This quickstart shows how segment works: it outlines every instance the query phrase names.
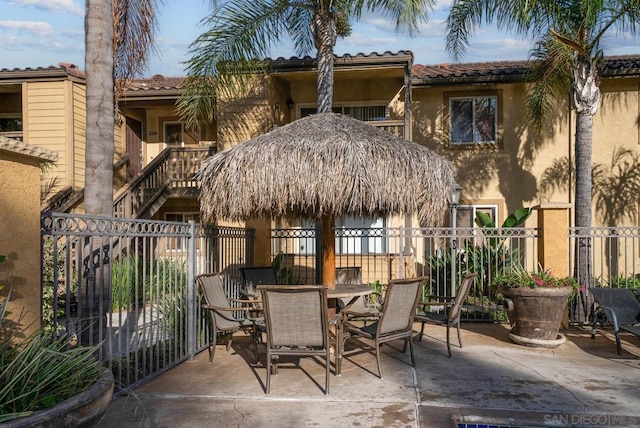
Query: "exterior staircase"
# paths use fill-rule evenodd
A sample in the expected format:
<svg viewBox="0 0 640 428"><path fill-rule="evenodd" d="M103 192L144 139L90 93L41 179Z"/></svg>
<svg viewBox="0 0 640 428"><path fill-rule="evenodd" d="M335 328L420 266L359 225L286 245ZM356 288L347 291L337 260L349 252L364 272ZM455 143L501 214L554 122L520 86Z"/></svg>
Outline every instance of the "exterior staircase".
<svg viewBox="0 0 640 428"><path fill-rule="evenodd" d="M203 162L212 152L210 148L166 148L150 163L140 173L134 180L121 188L114 196L114 216L124 218L151 218L170 197L198 197L198 183L195 177Z"/></svg>
<svg viewBox="0 0 640 428"><path fill-rule="evenodd" d="M198 183L195 177L205 159L213 153L212 148L205 148L166 148L138 174L136 178L119 189L114 196L114 216L122 218L149 218L160 209L169 198L182 197L198 197ZM41 206L41 211L69 212L72 208L80 204L84 197L82 189L74 192L69 185L61 190Z"/></svg>

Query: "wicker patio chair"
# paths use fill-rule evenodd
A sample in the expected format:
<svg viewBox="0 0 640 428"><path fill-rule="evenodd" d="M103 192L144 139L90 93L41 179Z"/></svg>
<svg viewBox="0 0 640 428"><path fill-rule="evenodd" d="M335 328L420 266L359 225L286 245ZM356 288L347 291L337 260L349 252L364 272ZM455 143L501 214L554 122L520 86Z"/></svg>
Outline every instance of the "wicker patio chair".
<svg viewBox="0 0 640 428"><path fill-rule="evenodd" d="M226 345L226 350L229 351L232 343L232 337L234 333L241 330L251 335L256 363L258 363L257 339L264 327L261 319L254 318L249 315L249 311L257 301L253 300L228 299L225 294L221 276L219 273L209 273L196 276L196 281L201 291L205 302L202 306L210 311L211 327L209 349L209 363L212 363L214 357L218 334L225 334L229 336ZM236 318L235 315L239 311L245 311L245 318ZM232 303L239 305L234 307Z"/></svg>
<svg viewBox="0 0 640 428"><path fill-rule="evenodd" d="M415 321L421 322L421 328L420 333L417 337L418 342L422 340L425 324L429 324L442 325L446 327L446 340L449 359L452 357L450 341L450 328L455 326L457 330L458 340L460 348L462 348L460 329L460 325L462 306L466 300L470 289L477 274L473 273L465 276L462 280L455 297L430 295L427 301L419 302L420 311L415 315ZM436 311L432 308L441 308L441 311Z"/></svg>
<svg viewBox="0 0 640 428"><path fill-rule="evenodd" d="M591 337L595 339L597 323L607 321L612 324L615 336L617 352L621 356L622 350L620 338L620 330L626 331L640 337L640 303L632 291L626 288L593 287L589 289L595 300L592 306L591 311L592 330ZM599 315L604 314L604 321Z"/></svg>
<svg viewBox="0 0 640 428"><path fill-rule="evenodd" d="M343 316L350 320L359 320L365 323L377 320L381 314L381 305L382 299L380 293L371 293L370 295L354 298L356 299L339 299L338 306ZM346 284L359 285L365 287L369 286L362 283L362 271L361 267L340 267L335 269L336 273L336 284Z"/></svg>
<svg viewBox="0 0 640 428"><path fill-rule="evenodd" d="M375 350L378 374L382 380L382 374L380 362L380 347L383 343L398 339L405 339L403 352L406 352L407 343L409 345L411 358L411 365L415 366L415 361L412 341L414 314L426 277L420 277L410 279L392 280L388 286L380 318L372 324L360 327L347 320L342 323L340 342L341 348L338 353L337 364L337 374L341 373L341 363L345 342L351 338L367 339L373 342L373 346L368 346L361 340L357 341L364 347Z"/></svg>
<svg viewBox="0 0 640 428"><path fill-rule="evenodd" d="M264 310L266 328L267 364L266 393L270 393L270 382L272 372L277 375L278 371L277 362L280 356L315 356L324 358L326 375L325 382L325 394L329 394L330 353L327 312L327 300L326 289L322 286L311 285L289 286L261 285L257 287L261 292Z"/></svg>

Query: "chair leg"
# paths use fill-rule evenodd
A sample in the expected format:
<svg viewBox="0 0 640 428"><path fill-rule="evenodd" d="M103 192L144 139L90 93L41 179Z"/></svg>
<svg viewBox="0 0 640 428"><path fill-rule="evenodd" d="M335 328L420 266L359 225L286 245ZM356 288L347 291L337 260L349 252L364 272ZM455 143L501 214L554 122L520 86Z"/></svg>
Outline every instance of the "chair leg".
<svg viewBox="0 0 640 428"><path fill-rule="evenodd" d="M615 333L616 345L617 353L618 355L622 355L622 351L621 342L619 331L617 328L614 333Z"/></svg>
<svg viewBox="0 0 640 428"><path fill-rule="evenodd" d="M402 353L406 353L408 341L410 341L410 337L406 337L408 338L405 338L403 348Z"/></svg>
<svg viewBox="0 0 640 428"><path fill-rule="evenodd" d="M229 352L230 348L232 343L233 333L230 333L229 336L226 346L226 351Z"/></svg>
<svg viewBox="0 0 640 428"><path fill-rule="evenodd" d="M460 321L458 321L457 326L457 330L458 340L460 348L462 348L463 347L461 339Z"/></svg>
<svg viewBox="0 0 640 428"><path fill-rule="evenodd" d="M266 378L266 394L270 394L270 387L271 369L272 371L271 362L271 354L270 356L268 352L267 358L266 373L267 371Z"/></svg>
<svg viewBox="0 0 640 428"><path fill-rule="evenodd" d="M420 342L422 341L422 337L424 333L424 330L425 324L423 321L421 324L420 336L419 334L418 341Z"/></svg>
<svg viewBox="0 0 640 428"><path fill-rule="evenodd" d="M411 359L411 366L414 367L415 367L415 363L414 350L412 342L409 337L408 343L409 342L410 355Z"/></svg>
<svg viewBox="0 0 640 428"><path fill-rule="evenodd" d="M377 342L375 343L376 359L379 376L380 380L381 379L383 378L381 369L380 360L380 346Z"/></svg>
<svg viewBox="0 0 640 428"><path fill-rule="evenodd" d="M217 332L214 330L211 337L209 347L209 363L211 364L213 360L215 352L215 350L217 342Z"/></svg>
<svg viewBox="0 0 640 428"><path fill-rule="evenodd" d="M453 357L452 356L450 344L450 328L448 324L446 327L446 337L448 353L449 358Z"/></svg>
<svg viewBox="0 0 640 428"><path fill-rule="evenodd" d="M326 359L325 363L326 365L326 369L325 388L325 395L329 395L330 375L330 353L329 348L327 348L327 352L325 357Z"/></svg>

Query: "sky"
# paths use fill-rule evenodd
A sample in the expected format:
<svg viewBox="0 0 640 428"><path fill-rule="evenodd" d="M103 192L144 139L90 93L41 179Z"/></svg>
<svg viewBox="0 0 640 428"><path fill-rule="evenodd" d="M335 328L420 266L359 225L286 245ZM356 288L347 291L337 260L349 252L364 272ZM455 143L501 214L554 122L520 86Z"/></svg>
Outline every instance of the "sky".
<svg viewBox="0 0 640 428"><path fill-rule="evenodd" d="M72 63L84 70L84 0L0 0L0 69L55 66L61 63ZM380 16L368 15L353 23L353 31L350 37L338 40L335 49L337 55L362 53L367 54L409 50L413 52L415 64L429 65L453 62L452 58L445 50L445 20L452 0L437 0L437 5L430 15L429 21L421 25L419 33L414 39L395 32L393 23ZM155 74L162 74L166 76L185 76L184 63L189 57L189 45L206 29L199 22L212 11L210 0L165 0L158 7L158 27L156 37L157 53L152 56L149 69L141 77L149 77ZM533 42L505 32L499 32L492 26L477 29L471 39L470 47L461 62L478 62L526 59ZM604 48L608 55L640 54L639 39L618 37ZM270 58L297 56L295 50L287 43L273 48Z"/></svg>

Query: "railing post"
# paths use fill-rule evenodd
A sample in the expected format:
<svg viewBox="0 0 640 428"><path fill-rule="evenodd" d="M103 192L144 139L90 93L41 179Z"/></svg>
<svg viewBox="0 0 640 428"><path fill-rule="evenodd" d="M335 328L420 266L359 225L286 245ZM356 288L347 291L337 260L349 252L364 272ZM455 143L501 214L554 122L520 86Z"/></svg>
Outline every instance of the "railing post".
<svg viewBox="0 0 640 428"><path fill-rule="evenodd" d="M569 244L569 213L572 206L570 203L557 203L549 202L533 207L538 213L539 242L538 245L538 263L543 269L552 270L554 276L561 277L569 276L570 257ZM569 312L565 311L562 323L564 328L568 328L569 324Z"/></svg>
<svg viewBox="0 0 640 428"><path fill-rule="evenodd" d="M196 319L195 302L196 298L195 285L195 279L197 262L196 257L196 228L194 220L189 220L189 227L190 235L188 239L187 275L187 288L186 292L187 310L187 352L189 360L195 359L196 343Z"/></svg>
<svg viewBox="0 0 640 428"><path fill-rule="evenodd" d="M569 211L573 205L566 203L557 203L551 202L538 205L534 208L538 213L539 244L538 245L538 263L545 269L551 269L556 277L564 277L569 275Z"/></svg>

